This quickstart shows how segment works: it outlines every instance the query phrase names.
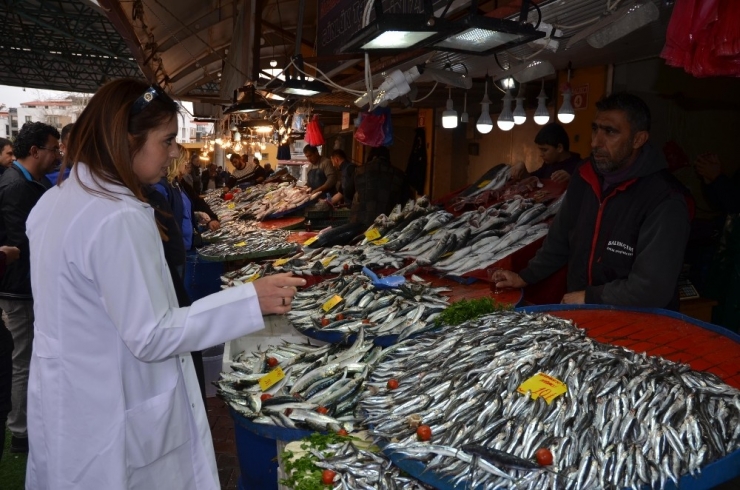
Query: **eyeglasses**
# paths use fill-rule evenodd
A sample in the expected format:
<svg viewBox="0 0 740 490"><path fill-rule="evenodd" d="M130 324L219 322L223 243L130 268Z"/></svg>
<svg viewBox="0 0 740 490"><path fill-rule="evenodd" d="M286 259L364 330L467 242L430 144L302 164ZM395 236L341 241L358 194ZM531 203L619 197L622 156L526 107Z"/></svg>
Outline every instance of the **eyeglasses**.
<svg viewBox="0 0 740 490"><path fill-rule="evenodd" d="M151 85L133 104L130 111L130 115L134 116L142 112L150 102L152 102L155 98L160 97L172 100L158 85Z"/></svg>
<svg viewBox="0 0 740 490"><path fill-rule="evenodd" d="M48 148L43 146L38 146L37 148L39 149L51 151L61 155L62 153L61 148L59 147Z"/></svg>

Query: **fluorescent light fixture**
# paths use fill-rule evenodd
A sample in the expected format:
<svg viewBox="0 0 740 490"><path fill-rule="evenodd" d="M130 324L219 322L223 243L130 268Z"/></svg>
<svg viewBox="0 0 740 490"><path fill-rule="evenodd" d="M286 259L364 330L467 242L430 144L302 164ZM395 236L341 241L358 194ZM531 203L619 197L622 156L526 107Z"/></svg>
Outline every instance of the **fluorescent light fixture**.
<svg viewBox="0 0 740 490"><path fill-rule="evenodd" d="M446 110L442 114L442 122L443 128L450 129L456 128L458 124L458 120L457 113L453 108L453 102L451 98L451 89L449 89L449 97L446 104Z"/></svg>
<svg viewBox="0 0 740 490"><path fill-rule="evenodd" d="M467 76L463 73L455 72L449 69L441 69L429 68L423 65L418 65L417 67L420 75L418 82L430 80L446 85L463 89L468 90L472 87L472 78Z"/></svg>
<svg viewBox="0 0 740 490"><path fill-rule="evenodd" d="M481 102L482 110L481 114L476 124L476 128L479 132L483 134L489 134L493 127L493 123L490 114L490 109L489 109L491 101L488 97L487 90L487 80L485 83L484 96Z"/></svg>
<svg viewBox="0 0 740 490"><path fill-rule="evenodd" d="M425 13L421 14L388 14L383 12L382 0L374 0L375 20L356 32L341 49L342 53L367 51L382 52L399 51L420 46L431 38L445 34L441 30L437 21L433 16L431 2L427 0L423 1Z"/></svg>
<svg viewBox="0 0 740 490"><path fill-rule="evenodd" d="M535 60L519 68L514 68L515 71L512 76L518 83L527 83L536 80L542 79L551 76L555 74L555 69L551 62Z"/></svg>
<svg viewBox="0 0 740 490"><path fill-rule="evenodd" d="M523 102L524 98L518 95L515 99L516 104L513 113L513 118L516 125L520 125L524 123L527 117L525 111L523 107Z"/></svg>
<svg viewBox="0 0 740 490"><path fill-rule="evenodd" d="M602 48L611 43L659 19L660 15L658 8L654 3L650 2L644 3L637 3L623 8L613 15L614 19L605 27L588 36L587 41L589 45L595 48Z"/></svg>
<svg viewBox="0 0 740 490"><path fill-rule="evenodd" d="M549 111L547 110L546 103L546 96L544 92L544 81L543 79L541 91L537 97L538 101L538 105L533 118L536 124L540 125L544 125L548 123L550 119Z"/></svg>
<svg viewBox="0 0 740 490"><path fill-rule="evenodd" d="M503 98L503 107L501 112L497 120L497 124L499 128L503 131L508 131L512 129L515 125L515 123L512 112L511 107L512 100L513 100L509 91L508 90Z"/></svg>
<svg viewBox="0 0 740 490"><path fill-rule="evenodd" d="M428 47L433 49L477 55L487 55L505 50L544 37L545 33L537 30L531 25L524 22L481 16L478 12L478 0L472 0L469 14L461 20L449 23L449 32L441 39L432 43ZM529 2L525 0L527 7Z"/></svg>
<svg viewBox="0 0 740 490"><path fill-rule="evenodd" d="M321 82L316 80L309 81L302 77L300 78L292 78L288 77L285 81L276 91L277 91L283 94L294 95L304 97L309 97L317 95L321 93L330 93L331 91L328 86Z"/></svg>
<svg viewBox="0 0 740 490"><path fill-rule="evenodd" d="M469 117L466 109L467 97L467 91L464 95L464 107L463 112L460 117L460 122L463 123L468 123L469 121Z"/></svg>
<svg viewBox="0 0 740 490"><path fill-rule="evenodd" d="M258 101L255 88L252 84L246 91L250 93L249 101L240 102L236 102L224 110L224 114L257 112L262 110L271 109L271 107L261 96Z"/></svg>
<svg viewBox="0 0 740 490"><path fill-rule="evenodd" d="M557 115L559 121L564 124L567 124L573 121L575 117L574 109L571 103L571 90L569 86L563 93L563 103L560 108Z"/></svg>

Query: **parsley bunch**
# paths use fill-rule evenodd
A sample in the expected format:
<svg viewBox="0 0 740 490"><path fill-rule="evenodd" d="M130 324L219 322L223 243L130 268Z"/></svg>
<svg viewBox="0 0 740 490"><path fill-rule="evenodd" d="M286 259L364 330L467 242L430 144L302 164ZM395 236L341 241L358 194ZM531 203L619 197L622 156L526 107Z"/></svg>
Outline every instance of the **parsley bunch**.
<svg viewBox="0 0 740 490"><path fill-rule="evenodd" d="M500 311L510 310L512 307L503 303L499 303L489 296L476 299L468 300L464 299L454 303L447 308L436 318L435 322L437 326L448 325L453 326L458 325L466 321L474 319L480 316Z"/></svg>

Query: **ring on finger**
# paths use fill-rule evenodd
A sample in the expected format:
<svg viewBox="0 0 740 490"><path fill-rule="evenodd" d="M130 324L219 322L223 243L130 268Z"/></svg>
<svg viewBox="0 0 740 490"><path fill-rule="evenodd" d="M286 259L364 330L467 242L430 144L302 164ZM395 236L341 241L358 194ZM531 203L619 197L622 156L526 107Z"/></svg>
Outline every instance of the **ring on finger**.
<svg viewBox="0 0 740 490"><path fill-rule="evenodd" d="M282 306L286 306L285 297L283 297L281 298L282 302Z"/></svg>

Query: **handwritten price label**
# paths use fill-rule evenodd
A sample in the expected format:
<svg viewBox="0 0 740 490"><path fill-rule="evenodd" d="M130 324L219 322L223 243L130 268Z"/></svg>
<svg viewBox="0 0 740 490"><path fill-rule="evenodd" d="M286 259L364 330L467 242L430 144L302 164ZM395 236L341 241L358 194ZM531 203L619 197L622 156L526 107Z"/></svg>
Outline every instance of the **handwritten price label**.
<svg viewBox="0 0 740 490"><path fill-rule="evenodd" d="M478 186L479 189L483 188L491 182L491 180L483 180Z"/></svg>
<svg viewBox="0 0 740 490"><path fill-rule="evenodd" d="M258 380L259 385L262 391L267 390L286 376L279 366L271 371L266 375L262 377Z"/></svg>
<svg viewBox="0 0 740 490"><path fill-rule="evenodd" d="M525 381L517 388L518 393L525 394L530 393L531 398L535 400L541 396L544 398L548 405L557 397L567 392L567 385L561 381L546 374L540 372Z"/></svg>
<svg viewBox="0 0 740 490"><path fill-rule="evenodd" d="M365 236L368 241L373 241L378 239L382 236L381 235L378 229L373 227L369 229L369 230L365 232Z"/></svg>
<svg viewBox="0 0 740 490"><path fill-rule="evenodd" d="M384 237L369 243L371 243L373 245L378 246L383 245L389 242L389 241L388 237Z"/></svg>
<svg viewBox="0 0 740 490"><path fill-rule="evenodd" d="M321 263L325 268L329 266L329 264L338 256L334 255L332 256L331 256L321 260Z"/></svg>
<svg viewBox="0 0 740 490"><path fill-rule="evenodd" d="M236 207L235 204L236 203L229 203L227 206L228 209L234 209Z"/></svg>
<svg viewBox="0 0 740 490"><path fill-rule="evenodd" d="M290 258L285 258L281 259L277 259L273 264L274 267L278 267L284 265L290 261Z"/></svg>
<svg viewBox="0 0 740 490"><path fill-rule="evenodd" d="M246 246L246 242L243 241L235 244L234 243L234 247L242 247Z"/></svg>
<svg viewBox="0 0 740 490"><path fill-rule="evenodd" d="M328 312L332 309L344 299L337 295L335 295L321 306L324 312Z"/></svg>
<svg viewBox="0 0 740 490"><path fill-rule="evenodd" d="M313 236L315 237L310 238L303 243L304 246L309 246L318 240L318 236Z"/></svg>

